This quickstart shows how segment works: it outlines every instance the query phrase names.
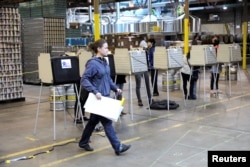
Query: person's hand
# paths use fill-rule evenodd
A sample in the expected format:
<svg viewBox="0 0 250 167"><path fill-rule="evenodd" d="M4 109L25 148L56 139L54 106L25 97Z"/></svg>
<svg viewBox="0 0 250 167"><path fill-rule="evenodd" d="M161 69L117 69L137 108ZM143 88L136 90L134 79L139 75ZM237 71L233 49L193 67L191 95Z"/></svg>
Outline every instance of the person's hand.
<svg viewBox="0 0 250 167"><path fill-rule="evenodd" d="M95 93L97 94L95 95L98 100L101 100L102 95L100 94L102 93L97 92L99 93Z"/></svg>
<svg viewBox="0 0 250 167"><path fill-rule="evenodd" d="M122 90L118 88L117 91L118 94L122 94Z"/></svg>

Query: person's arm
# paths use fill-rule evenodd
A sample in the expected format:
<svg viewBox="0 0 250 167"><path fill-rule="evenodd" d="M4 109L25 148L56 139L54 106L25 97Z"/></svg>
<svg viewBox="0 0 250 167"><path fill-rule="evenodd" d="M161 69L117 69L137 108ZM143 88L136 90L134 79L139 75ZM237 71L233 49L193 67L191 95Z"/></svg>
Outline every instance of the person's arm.
<svg viewBox="0 0 250 167"><path fill-rule="evenodd" d="M155 49L153 47L149 49L148 52L149 64L149 68L152 69L153 69L154 63L153 58L154 60L154 51Z"/></svg>

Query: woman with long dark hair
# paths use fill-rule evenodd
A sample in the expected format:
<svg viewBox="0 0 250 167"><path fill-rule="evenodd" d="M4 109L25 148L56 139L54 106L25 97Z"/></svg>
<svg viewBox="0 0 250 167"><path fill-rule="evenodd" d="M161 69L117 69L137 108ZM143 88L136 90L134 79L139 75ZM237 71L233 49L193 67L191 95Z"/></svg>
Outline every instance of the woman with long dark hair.
<svg viewBox="0 0 250 167"><path fill-rule="evenodd" d="M95 56L87 62L85 70L81 79L81 85L88 91L95 94L96 98L100 100L102 96L110 97L110 91L112 90L117 93L121 94L122 90L118 88L112 80L110 76L110 68L104 57L108 54L108 45L106 41L101 39L89 44L89 48L94 52ZM112 121L102 116L94 114L91 114L88 122L82 134L82 136L79 142L79 148L83 148L87 151L93 151L94 149L89 145L90 137L96 126L100 121L102 123L105 132L117 156L121 153L126 151L132 146L130 145L121 144L120 140L117 137L114 129L112 125Z"/></svg>

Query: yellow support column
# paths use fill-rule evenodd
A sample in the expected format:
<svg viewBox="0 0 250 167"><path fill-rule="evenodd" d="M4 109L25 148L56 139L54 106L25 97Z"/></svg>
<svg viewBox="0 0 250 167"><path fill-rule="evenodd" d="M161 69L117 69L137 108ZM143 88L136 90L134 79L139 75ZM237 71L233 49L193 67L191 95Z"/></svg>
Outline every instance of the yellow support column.
<svg viewBox="0 0 250 167"><path fill-rule="evenodd" d="M185 14L184 23L184 54L187 54L189 51L189 4L188 0L185 0L185 5L184 10Z"/></svg>
<svg viewBox="0 0 250 167"><path fill-rule="evenodd" d="M100 39L100 22L99 7L99 0L94 0L94 37L95 41L99 39Z"/></svg>
<svg viewBox="0 0 250 167"><path fill-rule="evenodd" d="M246 60L247 56L246 58L247 52L247 33L248 35L247 31L248 27L247 28L248 24L247 22L243 22L243 26L242 24L243 30L243 46L242 51L243 49L242 58L242 69L245 70L246 70L246 62L247 64Z"/></svg>
<svg viewBox="0 0 250 167"><path fill-rule="evenodd" d="M184 54L187 54L189 51L189 18L185 18L184 21Z"/></svg>
<svg viewBox="0 0 250 167"><path fill-rule="evenodd" d="M243 34L243 46L242 51L243 49L242 58L242 69L245 70L246 70L246 66L247 62L246 63L247 55L247 43L248 27L247 8L247 0L244 0L243 16L242 32Z"/></svg>

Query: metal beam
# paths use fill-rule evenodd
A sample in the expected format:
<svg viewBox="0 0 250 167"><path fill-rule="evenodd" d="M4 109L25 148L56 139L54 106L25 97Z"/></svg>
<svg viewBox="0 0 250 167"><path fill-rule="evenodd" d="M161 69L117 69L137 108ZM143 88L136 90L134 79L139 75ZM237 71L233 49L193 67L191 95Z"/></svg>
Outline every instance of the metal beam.
<svg viewBox="0 0 250 167"><path fill-rule="evenodd" d="M29 0L1 0L0 2L0 6L11 5L21 3L31 1Z"/></svg>

